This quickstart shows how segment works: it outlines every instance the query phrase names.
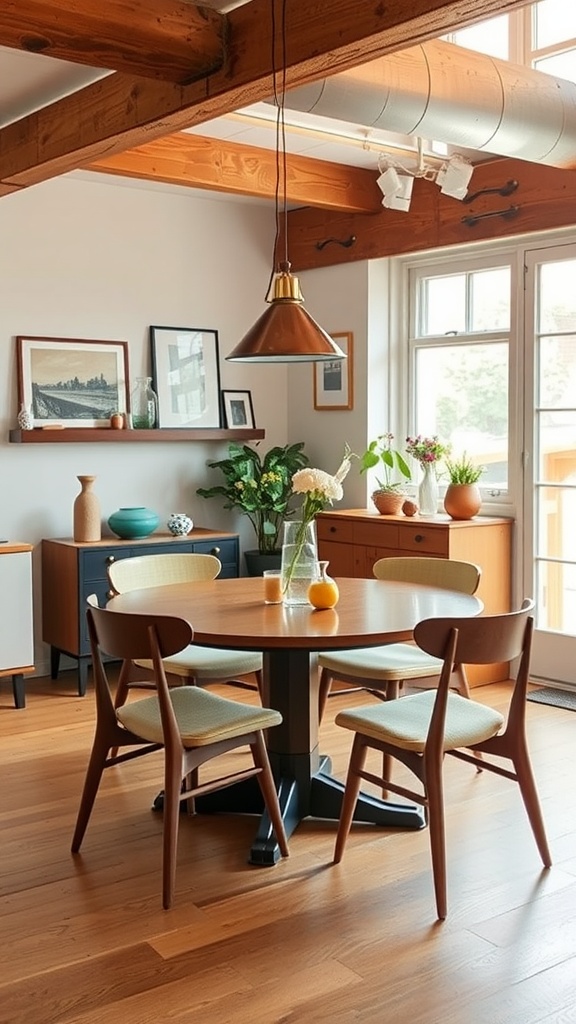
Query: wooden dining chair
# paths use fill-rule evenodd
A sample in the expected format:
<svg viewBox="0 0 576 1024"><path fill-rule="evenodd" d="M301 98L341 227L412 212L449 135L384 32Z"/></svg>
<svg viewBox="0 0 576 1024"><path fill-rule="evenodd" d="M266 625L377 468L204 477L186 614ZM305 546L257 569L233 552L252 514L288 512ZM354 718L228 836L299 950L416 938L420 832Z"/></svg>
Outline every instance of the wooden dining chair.
<svg viewBox="0 0 576 1024"><path fill-rule="evenodd" d="M282 855L288 857L288 847L277 795L263 736L264 731L280 724L283 718L278 711L228 700L200 688L186 686L168 689L164 661L193 642L193 629L187 621L175 617L124 613L98 608L96 597L90 597L87 611L88 627L93 663L96 704L96 729L72 843L73 854L80 850L104 769L159 750L164 749L164 774L162 900L165 910L173 904L180 802L187 801L189 810L193 810L194 797L256 776ZM155 694L114 708L102 653L121 660L126 665L139 659L149 659L153 664ZM253 764L242 770L200 784L198 770L207 761L241 746L250 746ZM117 754L123 748L136 748Z"/></svg>
<svg viewBox="0 0 576 1024"><path fill-rule="evenodd" d="M435 686L443 662L410 643L396 643L377 647L323 653L319 655L320 680L319 685L319 721L323 717L328 697L335 679L369 691L381 700L395 699L404 683L417 681L422 685ZM429 585L472 595L477 591L482 570L474 563L450 559L407 556L382 558L373 565L373 574L378 579ZM451 686L463 695L470 696L464 665L456 665Z"/></svg>
<svg viewBox="0 0 576 1024"><path fill-rule="evenodd" d="M354 736L334 854L335 864L342 858L362 779L423 805L429 829L433 872L438 918L445 919L447 911L446 865L442 766L445 753L473 763L478 752L510 761L512 766L506 767L484 757L481 769L493 772L518 783L539 852L545 867L551 867L551 859L526 740L525 711L533 622L533 601L525 601L520 611L474 618L431 618L419 623L414 632L416 642L423 651L443 661L438 688L384 703L345 710L336 715L336 724L353 732ZM487 664L497 661L511 661L520 658L506 722L500 712L450 691L454 664ZM368 749L375 749L401 762L420 780L421 791L414 791L364 770Z"/></svg>
<svg viewBox="0 0 576 1024"><path fill-rule="evenodd" d="M108 565L108 577L112 590L116 595L134 590L180 583L216 579L221 569L221 563L215 555L201 553L166 553L119 559ZM262 656L260 652L208 648L197 644L191 644L184 650L175 654L164 664L171 681L199 686L210 683L243 679L249 675L255 678L260 694L262 694ZM116 696L116 707L125 702L129 688L135 684L153 686L151 664L138 661L130 672L123 673L122 685L118 685ZM142 672L143 668L149 671L150 678L147 684Z"/></svg>

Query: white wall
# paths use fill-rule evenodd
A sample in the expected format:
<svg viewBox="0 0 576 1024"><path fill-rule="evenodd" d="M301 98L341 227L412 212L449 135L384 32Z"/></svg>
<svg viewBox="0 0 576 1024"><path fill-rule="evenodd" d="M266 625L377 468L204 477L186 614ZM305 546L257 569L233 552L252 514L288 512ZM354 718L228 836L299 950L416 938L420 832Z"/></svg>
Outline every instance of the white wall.
<svg viewBox="0 0 576 1024"><path fill-rule="evenodd" d="M225 455L225 443L9 445L8 430L16 425L17 405L15 335L128 341L131 378L150 372L148 328L154 324L218 329L220 342L221 386L227 389L251 389L257 425L266 429L265 448L288 440L287 368L226 364L224 357L264 309L274 227L271 207L196 197L186 192L130 187L116 179L77 174L50 181L0 200L0 458L1 473L0 536L34 543L36 662L39 671L46 671L47 650L40 642L40 563L38 542L44 537L71 537L72 503L79 490L77 474L94 474L104 520L121 505L143 504L155 509L165 522L171 511L187 511L198 524L234 530L252 547L253 534L243 521L195 494L197 486L216 482L205 461Z"/></svg>

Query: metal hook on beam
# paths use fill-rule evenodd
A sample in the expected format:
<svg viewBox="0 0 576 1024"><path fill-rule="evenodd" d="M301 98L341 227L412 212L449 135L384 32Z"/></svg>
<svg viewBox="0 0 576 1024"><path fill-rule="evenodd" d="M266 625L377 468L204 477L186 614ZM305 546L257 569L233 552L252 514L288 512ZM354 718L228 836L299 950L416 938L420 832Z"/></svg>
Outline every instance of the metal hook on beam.
<svg viewBox="0 0 576 1024"><path fill-rule="evenodd" d="M320 242L316 243L315 247L318 251L322 251L326 246L332 243L337 244L345 248L349 248L356 242L356 236L352 235L348 239L342 240L332 237Z"/></svg>
<svg viewBox="0 0 576 1024"><path fill-rule="evenodd" d="M477 215L472 214L461 218L461 222L472 228L480 220L496 217L500 217L504 219L510 219L516 216L520 210L519 206L513 205L504 210L498 210L488 211Z"/></svg>
<svg viewBox="0 0 576 1024"><path fill-rule="evenodd" d="M511 195L519 186L519 182L515 180L509 180L505 185L500 188L485 188L465 197L462 201L466 204L469 204L482 195L495 194L505 197Z"/></svg>

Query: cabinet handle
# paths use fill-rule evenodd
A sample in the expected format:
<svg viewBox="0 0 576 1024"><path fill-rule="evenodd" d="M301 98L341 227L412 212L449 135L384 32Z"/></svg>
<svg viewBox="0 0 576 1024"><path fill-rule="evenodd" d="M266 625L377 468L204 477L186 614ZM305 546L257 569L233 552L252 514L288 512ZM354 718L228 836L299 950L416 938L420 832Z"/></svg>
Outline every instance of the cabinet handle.
<svg viewBox="0 0 576 1024"><path fill-rule="evenodd" d="M212 548L210 553L215 556L219 556L221 550L219 547L215 547L213 548Z"/></svg>
<svg viewBox="0 0 576 1024"><path fill-rule="evenodd" d="M106 596L107 599L110 599L118 595L116 591L111 589L107 591Z"/></svg>
<svg viewBox="0 0 576 1024"><path fill-rule="evenodd" d="M106 557L106 564L111 564L115 562L115 557L114 555L110 555Z"/></svg>
<svg viewBox="0 0 576 1024"><path fill-rule="evenodd" d="M336 532L336 529L338 529L334 526L330 526L330 532L332 533Z"/></svg>
<svg viewBox="0 0 576 1024"><path fill-rule="evenodd" d="M414 539L416 543L420 543L425 540L425 536L420 534L416 534L414 538Z"/></svg>

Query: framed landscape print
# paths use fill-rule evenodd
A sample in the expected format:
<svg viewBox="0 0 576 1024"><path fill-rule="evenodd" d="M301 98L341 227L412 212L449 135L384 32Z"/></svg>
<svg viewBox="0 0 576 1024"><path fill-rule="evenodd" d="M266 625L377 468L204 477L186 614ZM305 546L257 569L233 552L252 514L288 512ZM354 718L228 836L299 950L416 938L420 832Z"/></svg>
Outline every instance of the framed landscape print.
<svg viewBox="0 0 576 1024"><path fill-rule="evenodd" d="M68 427L109 427L110 417L114 412L125 413L128 409L128 347L126 342L17 336L18 403L30 408L35 424L40 427L61 424Z"/></svg>
<svg viewBox="0 0 576 1024"><path fill-rule="evenodd" d="M344 359L337 358L315 363L313 367L314 379L314 410L353 410L353 336L351 332L343 332L330 335L345 355Z"/></svg>
<svg viewBox="0 0 576 1024"><path fill-rule="evenodd" d="M224 415L224 426L227 428L255 428L255 423L251 392L249 391L235 391L223 390L222 395Z"/></svg>
<svg viewBox="0 0 576 1024"><path fill-rule="evenodd" d="M150 333L154 387L158 397L159 427L220 427L220 377L218 335L217 330L151 326Z"/></svg>

